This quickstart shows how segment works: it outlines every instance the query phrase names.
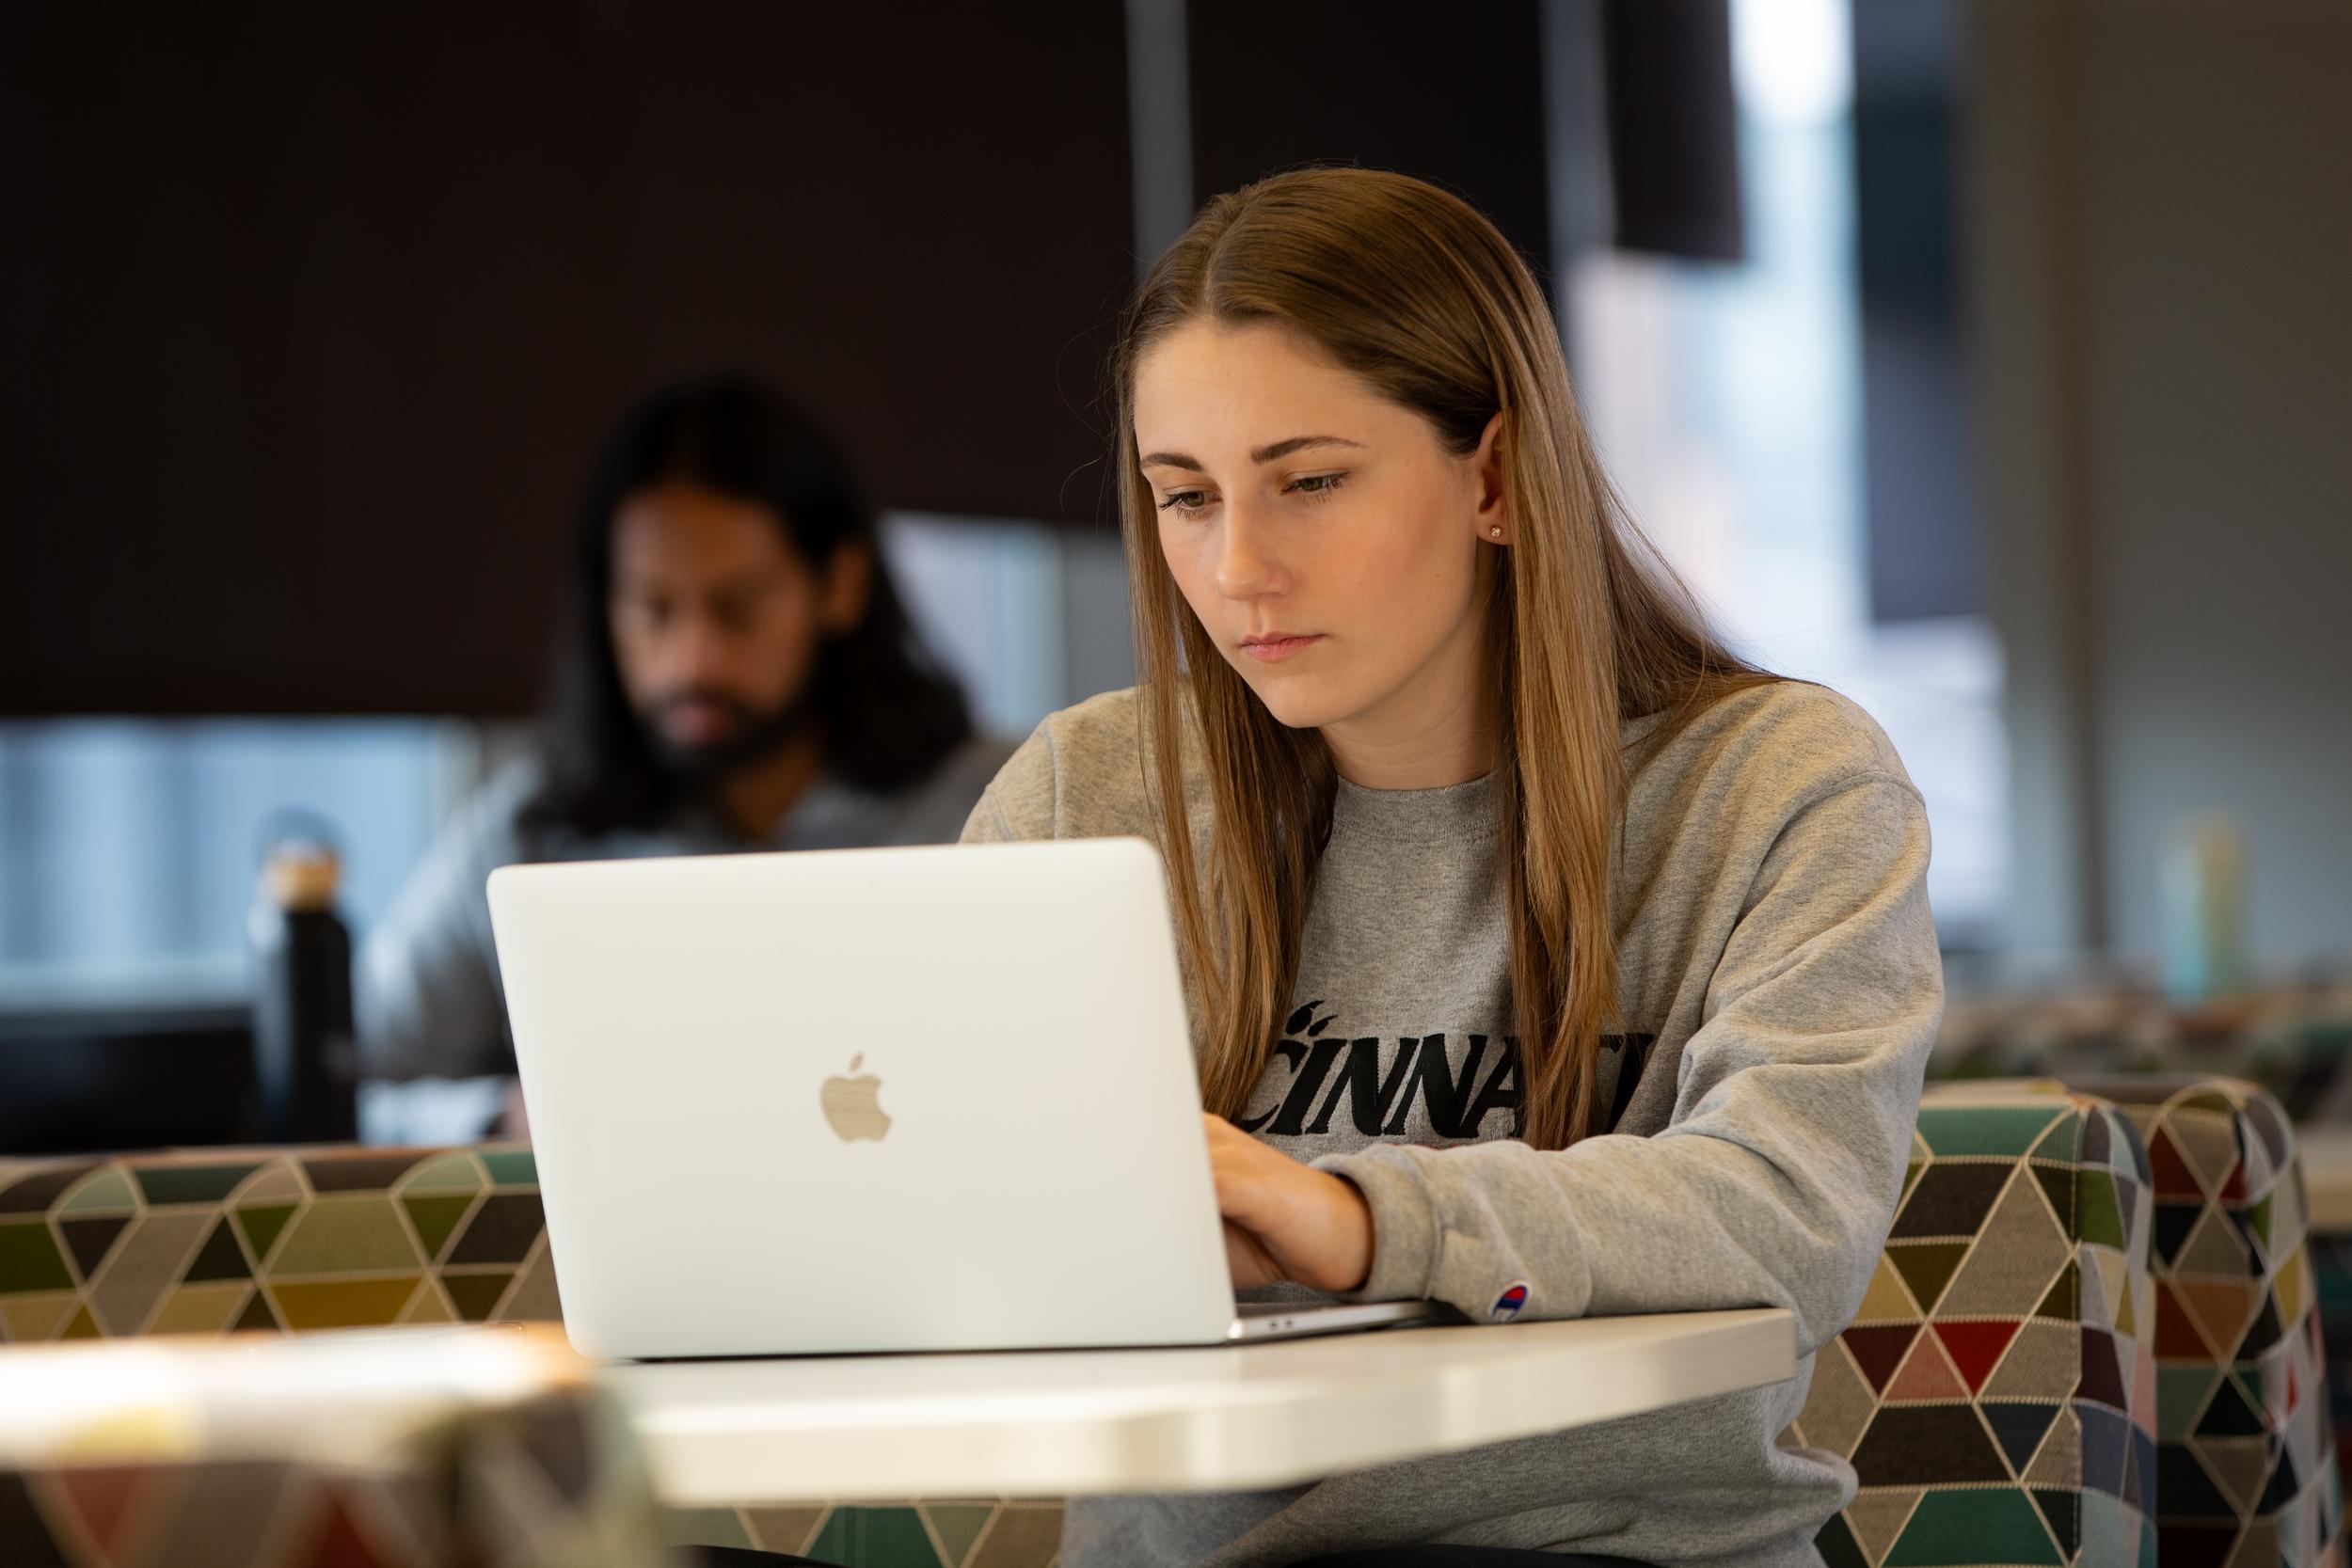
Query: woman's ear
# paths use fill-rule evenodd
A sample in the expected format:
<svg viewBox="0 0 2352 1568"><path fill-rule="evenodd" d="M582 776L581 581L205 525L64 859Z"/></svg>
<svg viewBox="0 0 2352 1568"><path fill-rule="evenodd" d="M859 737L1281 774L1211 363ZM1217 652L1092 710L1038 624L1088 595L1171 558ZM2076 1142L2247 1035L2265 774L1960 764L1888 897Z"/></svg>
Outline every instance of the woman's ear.
<svg viewBox="0 0 2352 1568"><path fill-rule="evenodd" d="M825 634L835 637L846 635L863 623L870 600L874 561L870 547L858 541L841 543L834 551L820 584L819 623Z"/></svg>
<svg viewBox="0 0 2352 1568"><path fill-rule="evenodd" d="M1498 545L1510 543L1513 521L1509 515L1507 476L1502 436L1504 416L1499 411L1486 424L1470 461L1476 486L1477 505L1472 518L1480 539Z"/></svg>

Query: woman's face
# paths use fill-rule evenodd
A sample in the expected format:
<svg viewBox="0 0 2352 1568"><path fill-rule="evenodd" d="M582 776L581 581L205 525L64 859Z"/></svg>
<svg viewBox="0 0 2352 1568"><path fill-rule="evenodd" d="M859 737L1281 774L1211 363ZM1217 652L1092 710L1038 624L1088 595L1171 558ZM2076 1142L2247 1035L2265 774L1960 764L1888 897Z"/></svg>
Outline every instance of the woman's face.
<svg viewBox="0 0 2352 1568"><path fill-rule="evenodd" d="M1495 527L1508 532L1497 451L1499 416L1471 454L1448 453L1428 421L1333 364L1294 328L1267 324L1229 326L1202 320L1170 332L1143 355L1136 372L1135 419L1138 458L1157 505L1159 543L1180 592L1216 646L1282 724L1324 730L1345 767L1347 741L1391 750L1480 712L1481 641Z"/></svg>

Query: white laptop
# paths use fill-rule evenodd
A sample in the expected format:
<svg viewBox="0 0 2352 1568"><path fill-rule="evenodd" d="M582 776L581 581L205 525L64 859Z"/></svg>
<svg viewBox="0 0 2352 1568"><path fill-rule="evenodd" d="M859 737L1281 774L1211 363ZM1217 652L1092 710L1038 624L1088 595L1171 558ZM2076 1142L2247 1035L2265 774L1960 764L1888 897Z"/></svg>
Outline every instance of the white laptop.
<svg viewBox="0 0 2352 1568"><path fill-rule="evenodd" d="M1231 1290L1159 860L1142 840L1110 839L1025 845L758 854L502 867L489 878L489 899L567 1333L584 1354L628 1358L1184 1344L1346 1330L1432 1318L1428 1303L1237 1307Z"/></svg>

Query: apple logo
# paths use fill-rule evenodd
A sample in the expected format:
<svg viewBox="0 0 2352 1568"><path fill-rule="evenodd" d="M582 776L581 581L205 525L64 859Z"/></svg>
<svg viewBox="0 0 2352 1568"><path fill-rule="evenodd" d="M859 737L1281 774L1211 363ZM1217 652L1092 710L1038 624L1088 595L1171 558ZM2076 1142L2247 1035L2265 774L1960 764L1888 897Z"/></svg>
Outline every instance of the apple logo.
<svg viewBox="0 0 2352 1568"><path fill-rule="evenodd" d="M878 1104L880 1079L871 1073L853 1077L835 1076L826 1079L821 1085L820 1101L824 1117L835 1133L846 1142L866 1139L880 1140L887 1134L892 1119ZM855 1073L864 1059L861 1052L850 1064L850 1070Z"/></svg>

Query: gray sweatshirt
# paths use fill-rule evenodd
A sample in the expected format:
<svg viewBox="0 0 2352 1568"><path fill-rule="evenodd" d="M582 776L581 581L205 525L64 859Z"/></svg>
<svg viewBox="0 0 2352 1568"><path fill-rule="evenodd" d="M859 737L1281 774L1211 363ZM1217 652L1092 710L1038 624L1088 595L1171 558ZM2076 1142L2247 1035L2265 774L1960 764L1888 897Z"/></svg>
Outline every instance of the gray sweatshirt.
<svg viewBox="0 0 2352 1568"><path fill-rule="evenodd" d="M1067 1568L1162 1564L1276 1565L1340 1549L1428 1542L1583 1551L1662 1564L1815 1565L1814 1532L1855 1490L1851 1466L1830 1453L1776 1446L1804 1399L1812 1356L1857 1310L1899 1196L1943 987L1925 887L1930 838L1922 801L1880 729L1852 704L1818 687L1788 682L1732 695L1637 764L1613 876L1622 1028L1604 1043L1600 1086L1612 1131L1556 1152L1516 1142L1520 1092L1490 778L1449 788L1382 793L1342 783L1307 927L1295 998L1239 1124L1277 1148L1354 1180L1372 1208L1376 1253L1362 1299L1437 1298L1482 1322L1772 1305L1794 1311L1801 1364L1790 1383L1607 1423L1254 1493L1073 1499L1064 1530ZM1150 834L1134 692L1116 692L1050 717L1004 768L973 813L965 841ZM1630 747L1653 723L1636 720L1623 733Z"/></svg>

